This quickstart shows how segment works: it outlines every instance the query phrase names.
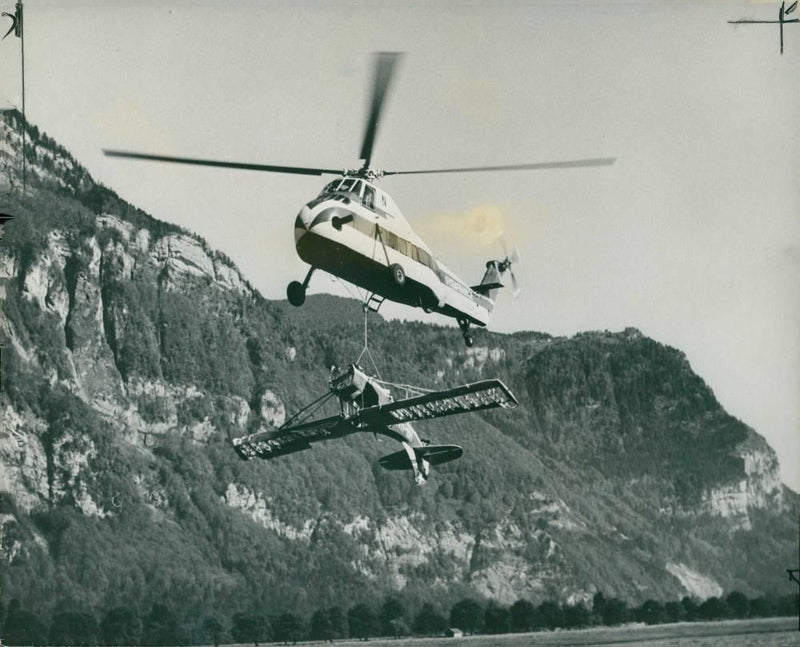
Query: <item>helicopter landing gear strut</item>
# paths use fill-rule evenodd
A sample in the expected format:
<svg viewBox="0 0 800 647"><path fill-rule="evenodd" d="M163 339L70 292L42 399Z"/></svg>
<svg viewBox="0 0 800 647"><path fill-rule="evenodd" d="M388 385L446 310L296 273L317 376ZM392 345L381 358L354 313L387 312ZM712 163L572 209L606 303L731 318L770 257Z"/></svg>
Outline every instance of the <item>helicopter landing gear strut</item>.
<svg viewBox="0 0 800 647"><path fill-rule="evenodd" d="M287 297L290 304L296 307L303 305L306 295L306 290L315 269L313 265L309 270L303 282L293 281L287 286Z"/></svg>
<svg viewBox="0 0 800 647"><path fill-rule="evenodd" d="M473 347L474 341L469 330L469 321L465 319L459 319L458 322L459 327L461 330L465 343L469 347Z"/></svg>

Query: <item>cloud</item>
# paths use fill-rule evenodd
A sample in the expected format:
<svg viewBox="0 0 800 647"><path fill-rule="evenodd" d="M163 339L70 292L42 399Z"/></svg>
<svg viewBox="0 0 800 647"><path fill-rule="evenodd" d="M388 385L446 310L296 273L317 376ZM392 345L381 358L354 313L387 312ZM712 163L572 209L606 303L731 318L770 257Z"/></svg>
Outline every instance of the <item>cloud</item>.
<svg viewBox="0 0 800 647"><path fill-rule="evenodd" d="M507 204L501 203L477 205L456 211L446 211L428 212L415 219L414 228L424 241L435 250L452 250L456 247L459 251L468 253L495 254L500 253L503 243L510 249L529 244L536 238L538 232L545 224L549 218L549 209L544 205L531 202L523 204Z"/></svg>
<svg viewBox="0 0 800 647"><path fill-rule="evenodd" d="M473 249L478 249L482 250L491 245L496 243L498 239L506 230L506 219L504 214L508 209L498 205L477 205L465 211L444 211L429 213L420 218L416 228L423 239L431 245L457 243Z"/></svg>

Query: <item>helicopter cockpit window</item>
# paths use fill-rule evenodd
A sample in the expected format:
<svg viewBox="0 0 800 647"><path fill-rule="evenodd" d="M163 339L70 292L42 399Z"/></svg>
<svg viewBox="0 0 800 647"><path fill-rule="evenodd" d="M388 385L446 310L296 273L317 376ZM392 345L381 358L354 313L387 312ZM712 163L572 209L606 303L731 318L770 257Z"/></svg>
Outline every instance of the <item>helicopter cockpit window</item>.
<svg viewBox="0 0 800 647"><path fill-rule="evenodd" d="M363 202L366 207L370 209L375 209L375 191L371 186L365 185L364 195Z"/></svg>
<svg viewBox="0 0 800 647"><path fill-rule="evenodd" d="M338 190L342 192L355 192L356 189L354 188L358 183L358 181L354 179L347 179L342 181L341 185L339 186Z"/></svg>
<svg viewBox="0 0 800 647"><path fill-rule="evenodd" d="M340 183L342 181L338 179L331 182L324 187L320 195L328 194L334 192Z"/></svg>

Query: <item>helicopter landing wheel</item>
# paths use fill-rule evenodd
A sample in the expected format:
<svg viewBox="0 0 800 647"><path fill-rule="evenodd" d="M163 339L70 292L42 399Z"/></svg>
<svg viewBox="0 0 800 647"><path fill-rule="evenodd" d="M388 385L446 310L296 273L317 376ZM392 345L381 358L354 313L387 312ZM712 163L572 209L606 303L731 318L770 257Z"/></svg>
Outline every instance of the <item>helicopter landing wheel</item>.
<svg viewBox="0 0 800 647"><path fill-rule="evenodd" d="M290 304L296 307L302 306L305 300L306 294L306 289L304 285L297 281L292 281L287 287L287 297Z"/></svg>
<svg viewBox="0 0 800 647"><path fill-rule="evenodd" d="M462 319L463 320L458 320L458 324L463 336L465 343L468 347L472 347L474 345L474 341L470 333L469 325L469 321Z"/></svg>
<svg viewBox="0 0 800 647"><path fill-rule="evenodd" d="M401 287L405 284L405 274L404 270L401 265L395 263L389 266L390 271L392 279L396 286Z"/></svg>

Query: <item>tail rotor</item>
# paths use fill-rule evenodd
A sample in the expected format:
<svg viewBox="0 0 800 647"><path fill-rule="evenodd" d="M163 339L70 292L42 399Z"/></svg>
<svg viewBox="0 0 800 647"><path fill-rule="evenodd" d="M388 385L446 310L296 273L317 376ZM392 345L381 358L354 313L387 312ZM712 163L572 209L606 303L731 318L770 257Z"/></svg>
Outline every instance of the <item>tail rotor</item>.
<svg viewBox="0 0 800 647"><path fill-rule="evenodd" d="M498 237L503 249L504 259L498 263L498 269L501 275L508 273L511 279L512 290L512 294L515 298L519 295L520 289L518 281L512 266L521 264L521 258L518 247L515 244L513 250L509 253L508 245L502 232Z"/></svg>

